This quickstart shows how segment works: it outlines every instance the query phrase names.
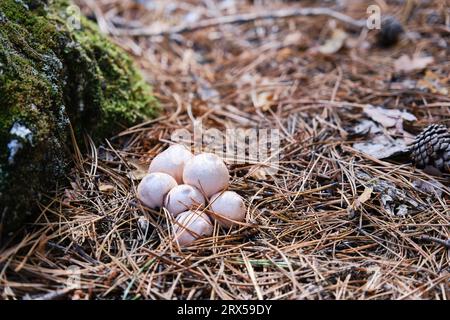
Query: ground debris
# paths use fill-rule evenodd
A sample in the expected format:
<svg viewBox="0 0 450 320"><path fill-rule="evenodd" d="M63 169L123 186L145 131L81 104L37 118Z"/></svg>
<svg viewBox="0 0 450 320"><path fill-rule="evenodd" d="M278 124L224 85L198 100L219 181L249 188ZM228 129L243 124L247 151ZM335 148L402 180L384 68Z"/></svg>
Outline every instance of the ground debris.
<svg viewBox="0 0 450 320"><path fill-rule="evenodd" d="M364 142L360 142L353 144L353 148L359 151L369 155L377 159L383 159L388 158L395 155L403 153L407 151L407 145L403 139L394 139L383 134L379 134L370 140Z"/></svg>
<svg viewBox="0 0 450 320"><path fill-rule="evenodd" d="M403 128L403 121L415 121L418 119L414 115L406 111L402 111L398 109L387 109L382 107L369 105L364 108L364 113L368 116L374 121L382 125L383 127L388 128L394 127L397 128Z"/></svg>
<svg viewBox="0 0 450 320"><path fill-rule="evenodd" d="M416 189L429 195L429 198L441 198L443 194L443 190L445 189L445 186L437 180L430 178L431 179L427 181L420 179L415 179L412 184Z"/></svg>
<svg viewBox="0 0 450 320"><path fill-rule="evenodd" d="M426 207L409 196L407 192L401 189L391 182L380 179L374 178L362 172L357 172L356 176L368 184L375 194L378 194L380 203L385 211L394 216L404 216L408 214L413 214L425 209Z"/></svg>
<svg viewBox="0 0 450 320"><path fill-rule="evenodd" d="M403 122L406 121L410 122L418 120L415 116L409 112L396 109L389 109L368 105L364 107L364 113L372 120L362 119L353 129L356 135L365 135L367 137L365 141L354 143L352 148L369 155L377 159L383 159L408 152L408 145L413 136L403 129ZM400 139L397 135L401 135Z"/></svg>
<svg viewBox="0 0 450 320"><path fill-rule="evenodd" d="M425 68L434 61L433 57L427 56L423 57L417 56L413 56L412 58L407 55L403 55L394 62L394 67L396 72L410 72L418 70L421 70Z"/></svg>

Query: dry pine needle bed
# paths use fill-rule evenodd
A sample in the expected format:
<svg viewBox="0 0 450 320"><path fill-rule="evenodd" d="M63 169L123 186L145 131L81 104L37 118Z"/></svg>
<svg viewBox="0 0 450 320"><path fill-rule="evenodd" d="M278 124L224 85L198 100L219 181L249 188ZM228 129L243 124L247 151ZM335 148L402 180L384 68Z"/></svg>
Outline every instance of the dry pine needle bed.
<svg viewBox="0 0 450 320"><path fill-rule="evenodd" d="M69 186L49 193L36 222L22 239L13 239L0 250L0 289L4 299L40 298L101 299L449 299L450 177L447 173L437 177L414 167L407 156L394 154L396 149L410 143L423 128L432 123L450 126L449 65L450 12L445 2L387 1L383 11L396 16L404 25L404 34L394 47L378 47L376 33L354 23L366 18L369 2L349 1L345 7L327 1L301 2L302 7L328 7L354 19L349 21L327 15L285 16L275 19L255 19L238 23L220 20L221 16L295 9L300 7L296 1L211 1L215 6L194 2L155 2L155 8L146 7L138 1L80 1L83 11L98 21L101 29L134 56L160 100L165 112L159 118L125 130L99 147L87 141L88 148L76 152ZM180 250L171 240L171 219L165 210L146 209L136 199L136 188L152 159L168 146L174 130L184 128L192 132L194 120L200 120L205 128L277 128L281 135L279 171L272 175L259 163L228 164L231 178L230 189L245 198L247 223L227 230L215 224L212 236L200 239L187 250ZM378 160L381 151L393 154ZM68 281L78 281L79 287L68 286ZM174 28L186 24L199 28Z"/></svg>

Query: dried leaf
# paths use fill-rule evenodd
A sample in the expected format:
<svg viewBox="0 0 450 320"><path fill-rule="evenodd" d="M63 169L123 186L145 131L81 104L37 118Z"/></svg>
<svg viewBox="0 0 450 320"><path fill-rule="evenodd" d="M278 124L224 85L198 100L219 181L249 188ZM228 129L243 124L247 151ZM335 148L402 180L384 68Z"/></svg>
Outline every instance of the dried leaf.
<svg viewBox="0 0 450 320"><path fill-rule="evenodd" d="M255 108L259 108L260 109L263 111L268 111L270 108L271 107L274 96L273 93L266 92L262 92L257 94L254 100L254 104Z"/></svg>
<svg viewBox="0 0 450 320"><path fill-rule="evenodd" d="M411 58L407 55L402 55L401 57L394 61L394 68L396 72L402 72L400 71L409 72L417 70L421 70L425 68L434 61L434 58L430 56L425 57L415 56Z"/></svg>
<svg viewBox="0 0 450 320"><path fill-rule="evenodd" d="M128 177L134 180L138 180L139 181L143 179L147 174L147 171L138 170L134 170L128 173Z"/></svg>
<svg viewBox="0 0 450 320"><path fill-rule="evenodd" d="M327 40L323 45L319 46L318 51L323 54L332 54L338 52L343 46L347 37L347 33L341 29L334 29L330 39Z"/></svg>
<svg viewBox="0 0 450 320"><path fill-rule="evenodd" d="M267 169L258 165L257 166L253 166L249 171L249 176L254 178L258 180L266 180L268 174Z"/></svg>
<svg viewBox="0 0 450 320"><path fill-rule="evenodd" d="M429 181L425 181L417 179L413 181L412 185L418 190L427 194L434 195L438 198L442 198L443 191L442 191L445 187L445 186L436 180L432 179Z"/></svg>
<svg viewBox="0 0 450 320"><path fill-rule="evenodd" d="M387 128L394 127L398 127L399 124L402 124L403 120L410 121L415 121L418 119L414 115L410 113L405 111L401 111L397 109L388 109L380 107L376 107L369 105L364 108L364 113L367 115L373 120L379 123Z"/></svg>
<svg viewBox="0 0 450 320"><path fill-rule="evenodd" d="M408 194L405 190L399 188L393 183L389 181L381 180L375 180L369 175L361 171L357 171L356 176L360 179L371 185L373 192L377 194L380 198L380 202L383 207L389 214L399 216L403 216L409 213L418 212L421 210L425 210L423 206L411 197Z"/></svg>
<svg viewBox="0 0 450 320"><path fill-rule="evenodd" d="M288 46L277 51L276 57L276 61L281 63L282 62L284 61L294 54L294 51L290 48Z"/></svg>
<svg viewBox="0 0 450 320"><path fill-rule="evenodd" d="M354 126L352 130L352 135L362 136L370 134L376 134L382 132L381 128L374 122L369 120L364 119Z"/></svg>
<svg viewBox="0 0 450 320"><path fill-rule="evenodd" d="M428 90L432 93L438 93L444 95L448 95L449 93L445 79L440 79L440 77L436 74L430 70L427 70L424 78L419 80L417 84L417 86L421 89L426 89Z"/></svg>
<svg viewBox="0 0 450 320"><path fill-rule="evenodd" d="M371 187L366 187L362 194L356 199L348 210L349 212L350 218L353 218L355 215L357 209L363 204L370 199L373 191L373 188Z"/></svg>
<svg viewBox="0 0 450 320"><path fill-rule="evenodd" d="M129 159L128 162L131 165L136 169L128 173L129 178L133 179L134 180L141 180L147 175L148 171L148 166L141 163L134 159Z"/></svg>
<svg viewBox="0 0 450 320"><path fill-rule="evenodd" d="M283 46L287 46L296 45L300 44L302 37L302 33L300 32L293 32L295 33L291 33L286 36L283 41Z"/></svg>
<svg viewBox="0 0 450 320"><path fill-rule="evenodd" d="M353 144L353 148L361 152L369 155L377 159L384 159L400 153L406 152L407 146L403 139L394 139L389 137L385 135L377 135L371 141L360 142Z"/></svg>
<svg viewBox="0 0 450 320"><path fill-rule="evenodd" d="M105 183L100 183L98 188L99 188L100 193L101 192L110 193L114 191L115 189L115 187L113 185Z"/></svg>
<svg viewBox="0 0 450 320"><path fill-rule="evenodd" d="M363 204L364 203L371 198L371 195L373 191L373 188L371 187L366 187L363 193L359 196L357 200L359 204Z"/></svg>
<svg viewBox="0 0 450 320"><path fill-rule="evenodd" d="M352 146L357 150L378 159L384 159L400 153L406 152L407 148L406 140L410 138L411 135L403 130L403 120L412 121L416 120L416 117L412 114L408 112L395 109L387 109L380 107L376 107L369 105L364 108L364 113L370 117L373 121L365 120L361 121L353 129L354 135L370 135L370 140L356 143ZM384 128L394 128L393 131L403 133L403 139L399 138L392 138L389 134L387 130L382 130L374 122L381 124Z"/></svg>

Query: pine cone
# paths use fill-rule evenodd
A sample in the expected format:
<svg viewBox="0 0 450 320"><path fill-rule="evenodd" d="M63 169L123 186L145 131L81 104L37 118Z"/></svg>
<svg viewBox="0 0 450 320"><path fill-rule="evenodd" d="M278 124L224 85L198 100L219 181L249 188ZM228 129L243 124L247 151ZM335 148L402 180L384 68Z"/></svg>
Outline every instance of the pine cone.
<svg viewBox="0 0 450 320"><path fill-rule="evenodd" d="M392 46L397 43L401 35L404 31L401 23L394 17L389 16L381 21L381 28L378 34L378 42L381 46L386 47Z"/></svg>
<svg viewBox="0 0 450 320"><path fill-rule="evenodd" d="M425 128L416 138L410 148L412 161L413 161L417 168L423 169L429 166L437 169L442 172L450 172L450 134L447 128L443 125L434 124Z"/></svg>

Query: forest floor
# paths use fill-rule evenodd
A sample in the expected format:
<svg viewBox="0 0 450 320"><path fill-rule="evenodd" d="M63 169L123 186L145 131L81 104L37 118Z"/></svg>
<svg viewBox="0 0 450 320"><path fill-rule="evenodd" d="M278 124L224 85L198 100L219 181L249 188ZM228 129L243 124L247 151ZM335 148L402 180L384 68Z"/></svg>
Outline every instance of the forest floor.
<svg viewBox="0 0 450 320"><path fill-rule="evenodd" d="M163 111L159 118L130 128L99 146L77 152L70 187L51 194L38 219L23 239L2 249L1 257L0 286L2 298L144 299L449 299L450 175L432 176L414 167L406 155L396 155L428 124L437 123L450 126L449 76L450 72L450 12L444 1L377 1L383 16L394 15L403 25L404 31L399 42L388 48L378 45L377 31L365 28L369 1L167 1L79 0L82 11L98 22L101 29L134 56L161 103ZM170 239L171 218L164 212L146 209L136 201L136 187L152 158L169 145L172 133L177 129L195 130L193 124L200 122L205 128L216 128L225 134L227 129L240 128L277 129L280 140L276 173L268 169L267 162L235 163L228 159L232 180L231 189L243 196L248 207L246 224L228 230L215 226L213 236L199 240L190 248L181 251ZM313 14L301 11L300 7L323 8Z"/></svg>

